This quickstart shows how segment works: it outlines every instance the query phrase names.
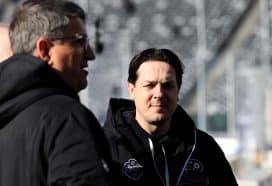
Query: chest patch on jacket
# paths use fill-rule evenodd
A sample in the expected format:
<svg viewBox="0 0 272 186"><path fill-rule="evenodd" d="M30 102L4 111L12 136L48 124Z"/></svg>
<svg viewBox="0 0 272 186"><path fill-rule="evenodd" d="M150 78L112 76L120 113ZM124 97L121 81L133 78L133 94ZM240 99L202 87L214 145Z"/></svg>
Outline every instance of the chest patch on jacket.
<svg viewBox="0 0 272 186"><path fill-rule="evenodd" d="M195 159L190 159L186 167L186 172L197 173L202 173L203 171L203 165L199 160Z"/></svg>
<svg viewBox="0 0 272 186"><path fill-rule="evenodd" d="M139 164L137 160L135 159L129 159L128 161L124 163L122 169L122 173L129 178L136 181L140 180L143 175L144 169L143 171L143 166Z"/></svg>

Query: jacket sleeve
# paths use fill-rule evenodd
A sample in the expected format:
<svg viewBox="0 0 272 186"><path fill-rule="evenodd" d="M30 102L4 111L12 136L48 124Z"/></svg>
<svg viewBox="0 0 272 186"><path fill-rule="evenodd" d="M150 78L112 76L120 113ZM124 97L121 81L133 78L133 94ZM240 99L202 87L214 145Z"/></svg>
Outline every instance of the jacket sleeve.
<svg viewBox="0 0 272 186"><path fill-rule="evenodd" d="M221 185L232 186L236 186L238 185L235 177L230 164L226 158L224 153L220 147L214 139L210 136L208 140L208 144L209 150L206 151L209 152L208 157L208 167L209 183L210 181L209 186L216 186Z"/></svg>
<svg viewBox="0 0 272 186"><path fill-rule="evenodd" d="M50 125L46 131L49 134L46 134L45 155L47 156L48 166L48 174L47 179L48 185L53 186L91 186L95 185L100 186L107 186L109 185L107 173L107 163L100 157L97 147L105 142L98 141L97 134L100 134L102 130L96 119L91 112L86 112L82 107L76 107L73 111L67 114L65 113L53 118Z"/></svg>

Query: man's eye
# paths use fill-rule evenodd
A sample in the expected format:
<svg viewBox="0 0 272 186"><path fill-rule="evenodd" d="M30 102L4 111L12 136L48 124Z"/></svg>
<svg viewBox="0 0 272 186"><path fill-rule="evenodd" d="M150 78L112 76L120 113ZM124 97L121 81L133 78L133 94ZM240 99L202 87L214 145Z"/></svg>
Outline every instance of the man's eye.
<svg viewBox="0 0 272 186"><path fill-rule="evenodd" d="M163 87L166 88L174 88L175 86L175 84L164 84Z"/></svg>
<svg viewBox="0 0 272 186"><path fill-rule="evenodd" d="M85 44L87 42L86 39L87 38L80 38L82 39L78 39L77 42L81 44Z"/></svg>
<svg viewBox="0 0 272 186"><path fill-rule="evenodd" d="M155 85L150 84L146 84L142 87L153 87Z"/></svg>

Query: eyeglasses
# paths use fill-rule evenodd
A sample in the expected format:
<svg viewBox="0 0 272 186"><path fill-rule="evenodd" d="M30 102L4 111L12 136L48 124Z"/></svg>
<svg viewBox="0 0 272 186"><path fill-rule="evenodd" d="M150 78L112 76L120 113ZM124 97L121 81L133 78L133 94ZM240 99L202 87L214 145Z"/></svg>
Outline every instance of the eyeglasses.
<svg viewBox="0 0 272 186"><path fill-rule="evenodd" d="M85 54L88 49L89 45L89 39L87 35L85 34L77 33L76 32L74 36L59 37L51 38L49 39L52 41L68 41L80 44L82 47L83 45L84 52Z"/></svg>

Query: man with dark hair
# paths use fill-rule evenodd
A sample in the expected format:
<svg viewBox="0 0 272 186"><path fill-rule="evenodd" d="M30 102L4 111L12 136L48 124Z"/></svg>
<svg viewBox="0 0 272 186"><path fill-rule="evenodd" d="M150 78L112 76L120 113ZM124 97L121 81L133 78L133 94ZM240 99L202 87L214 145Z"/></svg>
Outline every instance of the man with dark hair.
<svg viewBox="0 0 272 186"><path fill-rule="evenodd" d="M58 0L46 0L44 1L26 1L17 8L11 20L9 29L11 45L14 55L0 64L0 185L7 186L81 186L93 185L102 186L109 185L109 172L108 165L110 152L109 154L108 144L100 125L94 115L80 103L77 93L87 86L87 73L88 61L95 58L93 51L89 44L85 26L85 11L73 2Z"/></svg>
<svg viewBox="0 0 272 186"><path fill-rule="evenodd" d="M128 85L128 90L133 101L122 99L112 98L109 103L108 115L104 127L106 134L109 139L114 166L113 171L115 185L144 186L176 186L180 185L193 186L236 186L237 183L231 168L222 150L212 137L206 133L196 128L194 123L187 113L177 104L179 92L181 87L184 68L182 63L176 54L167 49L155 49L151 48L143 51L136 55L131 61L129 66Z"/></svg>

